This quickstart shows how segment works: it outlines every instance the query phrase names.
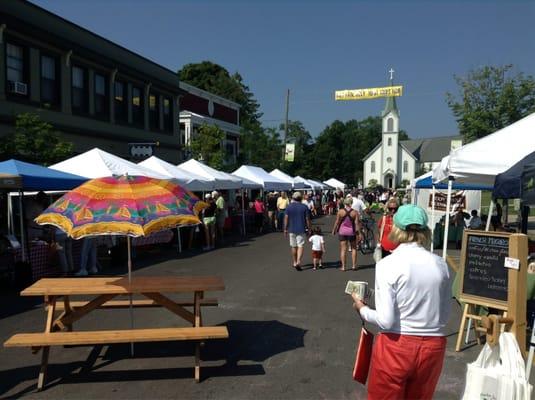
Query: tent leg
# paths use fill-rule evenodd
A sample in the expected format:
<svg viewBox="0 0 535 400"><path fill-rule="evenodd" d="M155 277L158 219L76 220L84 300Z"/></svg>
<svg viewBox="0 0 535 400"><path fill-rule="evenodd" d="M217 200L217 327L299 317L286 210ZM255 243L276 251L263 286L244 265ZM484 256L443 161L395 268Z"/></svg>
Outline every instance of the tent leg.
<svg viewBox="0 0 535 400"><path fill-rule="evenodd" d="M243 188L241 192L242 212L242 218L243 232L243 236L246 236L246 230L245 215L244 202L244 198L245 192Z"/></svg>
<svg viewBox="0 0 535 400"><path fill-rule="evenodd" d="M489 210L487 218L485 231L489 231L490 227L491 220L493 211L494 211L494 200L491 200L489 207Z"/></svg>
<svg viewBox="0 0 535 400"><path fill-rule="evenodd" d="M442 258L445 260L447 256L448 234L449 230L450 215L451 199L452 189L453 177L449 177L448 182L447 202L446 207L446 214L444 232L443 243L443 247Z"/></svg>
<svg viewBox="0 0 535 400"><path fill-rule="evenodd" d="M435 200L436 188L434 184L432 186L432 205L431 226L431 238L430 251L433 252L434 250L434 241L435 221Z"/></svg>
<svg viewBox="0 0 535 400"><path fill-rule="evenodd" d="M127 236L127 240L128 262L128 279L129 285L131 282L132 265L131 254L131 240L130 236ZM130 293L129 298L130 303L129 306L131 322L131 329L134 329L133 305L132 295ZM134 343L132 342L130 343L130 347L131 357L135 356L134 355Z"/></svg>
<svg viewBox="0 0 535 400"><path fill-rule="evenodd" d="M22 261L25 262L27 261L27 252L26 241L24 225L24 218L23 197L23 192L19 190L19 205L20 233L21 237L22 253Z"/></svg>

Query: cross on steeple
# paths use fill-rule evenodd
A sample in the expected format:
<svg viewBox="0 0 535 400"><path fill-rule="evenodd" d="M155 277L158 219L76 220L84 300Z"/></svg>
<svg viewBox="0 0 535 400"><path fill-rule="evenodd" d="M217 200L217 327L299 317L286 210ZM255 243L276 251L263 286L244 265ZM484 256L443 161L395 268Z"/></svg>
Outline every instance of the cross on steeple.
<svg viewBox="0 0 535 400"><path fill-rule="evenodd" d="M393 75L395 71L391 68L390 69L388 72L390 73L390 80L393 81Z"/></svg>

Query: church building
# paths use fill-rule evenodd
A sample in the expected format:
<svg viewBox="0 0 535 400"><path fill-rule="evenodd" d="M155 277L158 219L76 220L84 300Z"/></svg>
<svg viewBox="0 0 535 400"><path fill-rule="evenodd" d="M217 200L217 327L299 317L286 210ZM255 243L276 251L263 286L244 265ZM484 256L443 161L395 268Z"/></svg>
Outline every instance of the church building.
<svg viewBox="0 0 535 400"><path fill-rule="evenodd" d="M405 140L399 140L399 124L400 116L395 97L387 97L385 107L382 113L382 141L364 158L363 181L365 188L374 184L393 189L404 186L416 177L432 169L439 164L442 158L451 152L449 151L462 146L462 136L449 136L432 138Z"/></svg>

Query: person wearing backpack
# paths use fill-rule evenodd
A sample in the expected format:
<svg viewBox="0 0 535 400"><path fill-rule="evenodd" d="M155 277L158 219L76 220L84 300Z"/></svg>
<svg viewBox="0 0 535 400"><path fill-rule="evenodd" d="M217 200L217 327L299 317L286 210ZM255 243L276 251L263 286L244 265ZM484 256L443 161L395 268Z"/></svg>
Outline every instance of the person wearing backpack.
<svg viewBox="0 0 535 400"><path fill-rule="evenodd" d="M340 245L340 249L341 271L346 271L346 255L347 251L351 251L352 270L357 270L357 249L356 245L357 241L357 235L359 231L360 223L358 212L351 208L353 202L351 197L348 197L343 200L344 207L339 210L331 233L334 235L338 234Z"/></svg>

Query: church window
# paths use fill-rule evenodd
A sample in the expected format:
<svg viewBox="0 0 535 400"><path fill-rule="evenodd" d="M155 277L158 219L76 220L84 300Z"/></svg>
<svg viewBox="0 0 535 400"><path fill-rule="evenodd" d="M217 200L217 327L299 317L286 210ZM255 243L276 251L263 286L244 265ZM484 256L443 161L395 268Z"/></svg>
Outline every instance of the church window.
<svg viewBox="0 0 535 400"><path fill-rule="evenodd" d="M387 157L386 161L389 163L393 162L392 161L392 158L391 157Z"/></svg>
<svg viewBox="0 0 535 400"><path fill-rule="evenodd" d="M372 173L375 173L375 161L371 161L371 166L370 168Z"/></svg>
<svg viewBox="0 0 535 400"><path fill-rule="evenodd" d="M408 161L404 161L403 164L403 172L406 173L408 172Z"/></svg>
<svg viewBox="0 0 535 400"><path fill-rule="evenodd" d="M389 132L393 132L394 128L394 121L392 117L391 117L387 119L387 131Z"/></svg>
<svg viewBox="0 0 535 400"><path fill-rule="evenodd" d="M388 138L387 143L388 146L391 146L392 144L392 138Z"/></svg>

